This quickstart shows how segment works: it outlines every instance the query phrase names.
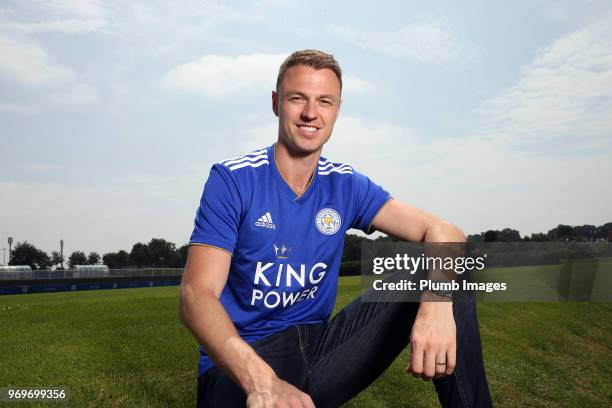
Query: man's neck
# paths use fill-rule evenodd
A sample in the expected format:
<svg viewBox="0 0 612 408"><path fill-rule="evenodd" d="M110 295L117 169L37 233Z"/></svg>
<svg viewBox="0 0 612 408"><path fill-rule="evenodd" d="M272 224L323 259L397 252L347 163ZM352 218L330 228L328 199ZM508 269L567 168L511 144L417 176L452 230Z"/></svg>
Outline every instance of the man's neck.
<svg viewBox="0 0 612 408"><path fill-rule="evenodd" d="M278 141L274 147L274 157L277 168L282 177L292 190L299 196L303 194L309 186L314 172L317 168L320 155L320 151L308 155L302 156L293 154L288 148Z"/></svg>

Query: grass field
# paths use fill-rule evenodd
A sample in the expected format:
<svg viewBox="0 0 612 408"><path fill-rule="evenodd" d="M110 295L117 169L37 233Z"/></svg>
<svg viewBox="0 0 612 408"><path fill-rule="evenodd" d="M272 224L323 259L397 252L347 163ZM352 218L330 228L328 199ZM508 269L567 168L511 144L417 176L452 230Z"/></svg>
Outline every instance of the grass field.
<svg viewBox="0 0 612 408"><path fill-rule="evenodd" d="M195 407L195 378L198 353L196 342L178 320L178 287L153 288L0 296L0 387L69 386L72 400L61 407ZM495 405L500 407L612 407L612 303L478 303L479 318L488 377ZM432 384L403 374L409 352L404 351L381 378L344 407L439 407ZM360 277L342 278L336 308L340 308L360 293ZM12 403L12 407L38 405Z"/></svg>

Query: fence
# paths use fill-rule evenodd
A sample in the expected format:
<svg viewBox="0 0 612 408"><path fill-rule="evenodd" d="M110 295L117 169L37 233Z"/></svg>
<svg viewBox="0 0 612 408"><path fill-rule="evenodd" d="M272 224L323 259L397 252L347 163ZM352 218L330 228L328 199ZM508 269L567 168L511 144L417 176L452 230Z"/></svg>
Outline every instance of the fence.
<svg viewBox="0 0 612 408"><path fill-rule="evenodd" d="M81 272L74 270L41 270L10 272L0 272L0 280L34 280L39 279L43 280L54 279L67 279L107 277L136 277L159 276L169 277L170 276L183 276L184 268L132 268L130 269L114 269L95 271L88 271L86 275Z"/></svg>

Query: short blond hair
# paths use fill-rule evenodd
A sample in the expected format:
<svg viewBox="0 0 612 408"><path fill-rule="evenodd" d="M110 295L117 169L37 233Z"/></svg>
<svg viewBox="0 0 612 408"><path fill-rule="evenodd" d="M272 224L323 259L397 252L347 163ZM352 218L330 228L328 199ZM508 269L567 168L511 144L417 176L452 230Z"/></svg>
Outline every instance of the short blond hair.
<svg viewBox="0 0 612 408"><path fill-rule="evenodd" d="M307 50L295 51L284 60L279 69L276 86L277 92L284 76L286 71L290 68L297 65L304 65L318 70L327 68L332 70L337 77L340 83L340 87L342 90L342 75L340 67L334 56L318 50L308 49Z"/></svg>

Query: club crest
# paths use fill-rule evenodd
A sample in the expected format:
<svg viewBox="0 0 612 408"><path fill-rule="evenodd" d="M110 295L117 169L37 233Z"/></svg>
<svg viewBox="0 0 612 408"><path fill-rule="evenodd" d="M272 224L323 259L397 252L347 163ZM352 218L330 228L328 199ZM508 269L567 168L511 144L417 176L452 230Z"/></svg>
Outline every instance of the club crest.
<svg viewBox="0 0 612 408"><path fill-rule="evenodd" d="M339 214L336 210L329 208L322 208L316 215L315 220L315 224L318 230L322 233L326 235L332 235L336 233L340 229L341 223L341 218Z"/></svg>

